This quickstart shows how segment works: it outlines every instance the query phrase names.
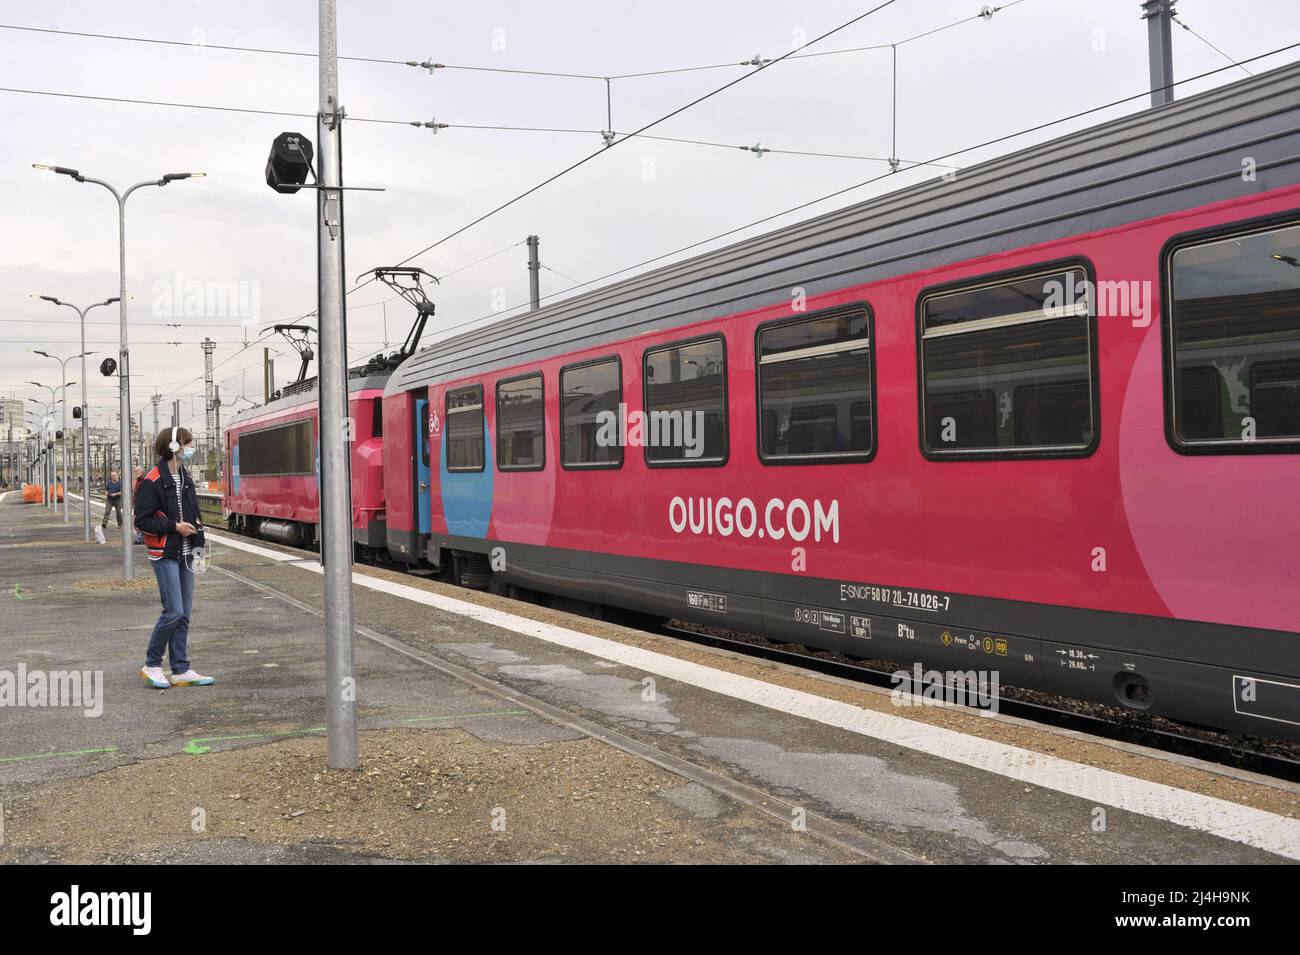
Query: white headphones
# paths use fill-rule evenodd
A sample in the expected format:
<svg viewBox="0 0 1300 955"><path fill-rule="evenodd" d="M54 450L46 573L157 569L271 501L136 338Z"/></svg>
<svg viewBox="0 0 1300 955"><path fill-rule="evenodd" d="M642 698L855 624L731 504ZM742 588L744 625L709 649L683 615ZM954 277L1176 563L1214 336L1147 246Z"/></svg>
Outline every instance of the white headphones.
<svg viewBox="0 0 1300 955"><path fill-rule="evenodd" d="M180 446L177 441L178 435L178 427L172 427L171 439L168 446L169 450L174 454L180 450Z"/></svg>

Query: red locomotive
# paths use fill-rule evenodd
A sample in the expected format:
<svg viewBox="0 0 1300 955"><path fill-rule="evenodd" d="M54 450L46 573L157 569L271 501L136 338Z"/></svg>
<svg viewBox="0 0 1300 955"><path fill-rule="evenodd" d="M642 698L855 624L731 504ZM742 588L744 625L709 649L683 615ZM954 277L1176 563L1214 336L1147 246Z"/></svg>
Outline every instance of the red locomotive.
<svg viewBox="0 0 1300 955"><path fill-rule="evenodd" d="M318 399L315 378L283 388L276 400L235 417L226 430L224 511L230 528L293 546L317 547L319 538L319 430ZM349 413L353 429L351 469L353 537L361 557L387 550L382 467L382 413L380 400L388 377L387 373L356 374L349 379Z"/></svg>

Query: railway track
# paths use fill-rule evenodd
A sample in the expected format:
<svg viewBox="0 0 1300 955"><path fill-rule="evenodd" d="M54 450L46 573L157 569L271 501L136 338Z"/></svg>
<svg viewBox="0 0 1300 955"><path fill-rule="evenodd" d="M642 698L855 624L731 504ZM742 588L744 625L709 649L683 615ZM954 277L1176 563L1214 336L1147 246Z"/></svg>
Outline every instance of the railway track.
<svg viewBox="0 0 1300 955"><path fill-rule="evenodd" d="M206 523L214 527L219 526L224 523L221 507L221 494L205 491L198 491L197 495L200 514Z"/></svg>
<svg viewBox="0 0 1300 955"><path fill-rule="evenodd" d="M1300 784L1300 753L1293 747L1271 741L1252 741L1197 727L1177 728L1180 724L1154 727L1135 714L1099 715L1081 710L1083 704L1062 698L1058 704L1023 698L1018 688L1006 688L998 701L999 713L1056 728L1075 731L1103 739L1143 746L1164 752ZM669 623L650 629L654 632L693 643L781 663L869 685L891 688L896 666L851 660L833 652L799 650L753 635L685 627ZM199 506L214 527L222 524L219 495L210 500L216 511L205 510L202 494ZM386 568L408 573L406 566L384 564ZM1295 755L1265 749L1261 747L1289 748ZM303 548L285 548L315 554Z"/></svg>

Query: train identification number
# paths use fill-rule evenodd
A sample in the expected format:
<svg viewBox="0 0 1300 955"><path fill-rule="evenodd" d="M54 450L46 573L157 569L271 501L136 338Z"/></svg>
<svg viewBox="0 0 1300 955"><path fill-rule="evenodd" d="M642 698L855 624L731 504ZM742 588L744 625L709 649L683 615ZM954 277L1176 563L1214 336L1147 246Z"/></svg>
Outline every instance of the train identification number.
<svg viewBox="0 0 1300 955"><path fill-rule="evenodd" d="M946 612L950 606L950 597L946 594L865 584L841 583L839 588L841 601L855 600L878 603L893 607L936 612Z"/></svg>

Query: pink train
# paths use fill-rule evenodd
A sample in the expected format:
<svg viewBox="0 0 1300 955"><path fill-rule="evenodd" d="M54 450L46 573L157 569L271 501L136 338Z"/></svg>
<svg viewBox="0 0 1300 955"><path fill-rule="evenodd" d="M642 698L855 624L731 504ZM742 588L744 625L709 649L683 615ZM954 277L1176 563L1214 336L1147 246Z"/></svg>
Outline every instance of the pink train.
<svg viewBox="0 0 1300 955"><path fill-rule="evenodd" d="M1289 66L759 236L508 320L446 337L406 359L382 385L358 379L353 473L355 536L363 552L443 572L467 586L498 587L674 617L870 657L951 670L998 670L1003 681L1253 735L1300 738L1300 189L1300 67ZM312 420L316 407L273 404L237 418L229 433L229 510L236 525L310 543L317 512L308 433L293 439L294 475L249 472L250 438L278 462L290 455L262 430L277 421Z"/></svg>

